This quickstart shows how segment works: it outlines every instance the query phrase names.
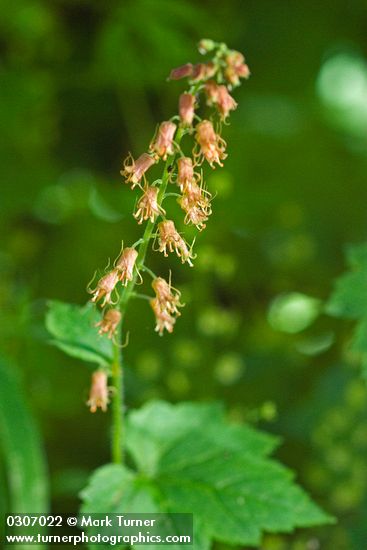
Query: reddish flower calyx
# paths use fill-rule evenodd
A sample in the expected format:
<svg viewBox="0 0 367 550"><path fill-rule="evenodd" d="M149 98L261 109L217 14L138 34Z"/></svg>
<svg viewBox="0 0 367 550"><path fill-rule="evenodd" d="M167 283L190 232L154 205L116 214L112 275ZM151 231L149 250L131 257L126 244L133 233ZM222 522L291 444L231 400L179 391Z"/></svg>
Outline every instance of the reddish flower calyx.
<svg viewBox="0 0 367 550"><path fill-rule="evenodd" d="M139 224L148 219L153 223L159 214L165 215L165 211L158 203L158 187L147 186L144 188L144 192L141 198L139 199L136 212L134 213L134 217L137 219Z"/></svg>
<svg viewBox="0 0 367 550"><path fill-rule="evenodd" d="M224 74L227 81L233 86L238 86L240 83L240 78L248 79L250 75L250 71L248 66L245 62L244 56L240 52L232 50L227 56L225 60L227 65Z"/></svg>
<svg viewBox="0 0 367 550"><path fill-rule="evenodd" d="M225 159L227 155L225 153L226 143L215 131L211 122L207 120L202 120L196 127L196 140L200 148L199 153L194 156L206 159L213 169L216 162L219 166L223 166L221 161Z"/></svg>
<svg viewBox="0 0 367 550"><path fill-rule="evenodd" d="M177 80L191 76L193 71L193 65L190 63L188 63L183 65L176 68L172 69L170 74L169 77L170 80Z"/></svg>
<svg viewBox="0 0 367 550"><path fill-rule="evenodd" d="M185 126L191 126L194 118L195 110L195 103L196 101L195 96L189 93L184 93L180 95L179 102L179 113L182 125Z"/></svg>
<svg viewBox="0 0 367 550"><path fill-rule="evenodd" d="M121 312L116 309L110 309L105 312L102 320L96 324L96 327L100 327L98 333L101 335L107 334L108 338L112 339L115 334L116 334L117 328L121 320Z"/></svg>
<svg viewBox="0 0 367 550"><path fill-rule="evenodd" d="M145 174L148 169L155 163L155 159L147 153L144 153L135 161L131 154L125 159L123 168L120 172L122 176L126 178L126 183L132 183L132 190L139 183Z"/></svg>
<svg viewBox="0 0 367 550"><path fill-rule="evenodd" d="M159 236L159 251L163 253L167 258L168 252L175 252L177 256L181 258L182 263L186 262L192 267L193 265L191 260L193 259L192 251L188 247L184 240L177 231L174 224L173 220L166 220L158 224Z"/></svg>
<svg viewBox="0 0 367 550"><path fill-rule="evenodd" d="M89 406L92 413L95 413L99 407L103 412L106 412L109 401L108 377L105 371L101 370L96 370L92 375L92 380L89 398L87 402L87 406Z"/></svg>
<svg viewBox="0 0 367 550"><path fill-rule="evenodd" d="M237 103L234 99L229 93L227 87L224 85L217 85L217 83L211 80L207 82L205 86L205 90L207 97L207 101L208 105L216 105L221 116L221 120L225 120L231 111L237 108Z"/></svg>
<svg viewBox="0 0 367 550"><path fill-rule="evenodd" d="M126 247L122 252L115 265L118 276L118 280L125 286L133 279L133 272L135 264L138 254L137 249L133 248Z"/></svg>
<svg viewBox="0 0 367 550"><path fill-rule="evenodd" d="M157 133L150 146L150 150L158 157L166 160L168 155L173 155L174 151L174 146L173 141L177 126L171 121L166 121L161 123L158 129Z"/></svg>
<svg viewBox="0 0 367 550"><path fill-rule="evenodd" d="M99 280L95 289L87 291L93 295L91 301L95 303L102 299L103 299L101 304L103 308L107 304L112 304L112 294L118 282L119 278L119 274L117 269L114 269L105 275Z"/></svg>

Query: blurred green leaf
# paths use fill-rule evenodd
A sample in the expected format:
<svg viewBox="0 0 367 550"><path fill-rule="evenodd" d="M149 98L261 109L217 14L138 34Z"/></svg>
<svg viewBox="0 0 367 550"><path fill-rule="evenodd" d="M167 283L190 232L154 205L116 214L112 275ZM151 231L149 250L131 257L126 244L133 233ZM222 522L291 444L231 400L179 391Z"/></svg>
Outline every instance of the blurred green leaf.
<svg viewBox="0 0 367 550"><path fill-rule="evenodd" d="M338 278L335 284L333 292L326 305L326 313L333 316L351 319L358 319L366 315L367 311L367 245L363 244L350 247L347 253L347 264L350 270Z"/></svg>
<svg viewBox="0 0 367 550"><path fill-rule="evenodd" d="M256 545L260 543L264 531L277 532L290 532L296 527L303 527L329 523L333 520L318 508L300 488L293 483L293 473L267 456L276 444L276 439L246 426L226 424L222 409L216 406L187 403L176 405L160 402L151 402L138 411L131 412L128 418L127 431L127 447L138 467L137 473L120 466L107 465L94 474L87 489L82 492L83 512L113 511L117 512L152 511L193 513L198 530L194 545L195 549L207 548L209 538L233 544ZM204 542L199 543L201 532Z"/></svg>
<svg viewBox="0 0 367 550"><path fill-rule="evenodd" d="M314 298L300 293L293 292L291 293L283 294L275 298L272 302L269 309L268 316L269 322L274 329L290 333L296 333L301 331L311 325L320 313L321 305L320 300Z"/></svg>
<svg viewBox="0 0 367 550"><path fill-rule="evenodd" d="M0 365L0 400L1 404L0 411L0 447L4 460L9 496L9 506L7 512L26 513L32 512L37 513L47 513L49 508L48 499L48 478L46 464L39 433L31 414L26 405L26 400L15 373L14 367L1 360Z"/></svg>
<svg viewBox="0 0 367 550"><path fill-rule="evenodd" d="M105 337L99 336L95 326L101 319L101 313L94 307L90 304L83 306L79 306L58 301L50 301L49 307L46 317L46 327L49 333L55 338L50 342L69 355L80 359L84 361L95 363L99 365L107 366L111 364L113 352L113 345L111 340Z"/></svg>
<svg viewBox="0 0 367 550"><path fill-rule="evenodd" d="M325 311L330 315L347 319L354 319L358 321L354 330L351 343L351 350L359 354L360 353L364 376L367 380L367 244L351 246L347 252L347 263L350 270L337 279L334 290L325 307Z"/></svg>

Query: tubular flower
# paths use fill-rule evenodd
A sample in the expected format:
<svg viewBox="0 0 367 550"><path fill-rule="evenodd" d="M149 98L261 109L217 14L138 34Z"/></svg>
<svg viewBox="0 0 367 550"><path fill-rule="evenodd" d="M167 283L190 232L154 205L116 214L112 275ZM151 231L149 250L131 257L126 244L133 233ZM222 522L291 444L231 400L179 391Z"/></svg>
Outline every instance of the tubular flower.
<svg viewBox="0 0 367 550"><path fill-rule="evenodd" d="M193 66L192 74L191 76L191 80L195 82L208 79L213 77L217 71L217 69L216 65L212 62L207 62L209 63L199 63Z"/></svg>
<svg viewBox="0 0 367 550"><path fill-rule="evenodd" d="M112 302L111 296L114 289L119 280L119 276L118 269L114 269L105 275L99 280L95 289L89 291L93 296L91 300L92 302L96 303L102 298L104 299L101 304L103 308L106 304L111 304Z"/></svg>
<svg viewBox="0 0 367 550"><path fill-rule="evenodd" d="M118 274L118 279L125 287L133 278L133 272L135 264L138 254L137 249L133 248L126 247L122 252L116 263L116 270Z"/></svg>
<svg viewBox="0 0 367 550"><path fill-rule="evenodd" d="M227 155L225 153L226 143L219 135L215 133L212 123L207 120L202 120L196 127L196 136L195 136L200 148L200 152L196 156L200 157L201 156L206 159L212 168L214 168L214 162L223 167L221 160L225 159Z"/></svg>
<svg viewBox="0 0 367 550"><path fill-rule="evenodd" d="M164 160L166 160L168 156L174 154L174 147L173 140L175 132L177 127L176 124L170 121L165 121L160 124L156 137L153 140L150 146L150 150L160 157Z"/></svg>
<svg viewBox="0 0 367 550"><path fill-rule="evenodd" d="M115 335L118 325L120 322L122 317L120 311L116 309L108 309L104 315L102 320L96 324L96 327L100 327L98 333L101 335L107 334L110 339Z"/></svg>
<svg viewBox="0 0 367 550"><path fill-rule="evenodd" d="M204 222L208 220L208 215L200 207L197 203L190 201L186 195L184 195L179 199L179 203L181 207L186 213L184 221L185 224L192 224L196 226L199 231L203 230L206 226Z"/></svg>
<svg viewBox="0 0 367 550"><path fill-rule="evenodd" d="M135 211L134 216L137 220L140 225L144 220L150 219L151 222L154 222L157 216L161 214L165 215L164 209L159 205L157 201L158 193L158 187L148 186L148 185L144 187L144 192L141 198L139 199L136 212Z"/></svg>
<svg viewBox="0 0 367 550"><path fill-rule="evenodd" d="M177 183L182 191L193 181L194 181L197 176L194 171L193 163L191 157L180 157L177 162L178 172L177 179Z"/></svg>
<svg viewBox="0 0 367 550"><path fill-rule="evenodd" d="M126 178L126 183L132 183L132 190L139 183L147 170L155 163L155 159L147 153L144 153L135 161L131 154L125 159L124 163L123 168L120 172L121 175Z"/></svg>
<svg viewBox="0 0 367 550"><path fill-rule="evenodd" d="M191 223L196 226L199 231L203 230L206 226L204 222L208 220L208 216L211 214L210 193L201 189L194 181L190 186L187 187L183 195L178 200L181 207L186 213L185 219L184 221L186 225Z"/></svg>
<svg viewBox="0 0 367 550"><path fill-rule="evenodd" d="M150 302L153 311L156 319L156 324L155 331L159 333L160 336L162 336L165 328L169 334L173 332L174 325L176 321L175 317L170 314L162 305L158 298L153 298Z"/></svg>
<svg viewBox="0 0 367 550"><path fill-rule="evenodd" d="M208 105L216 105L221 116L222 120L225 120L229 114L230 111L237 108L237 103L229 93L225 85L218 85L213 81L208 81L205 86L205 93L206 91Z"/></svg>
<svg viewBox="0 0 367 550"><path fill-rule="evenodd" d="M184 93L180 95L179 102L179 113L181 121L184 126L191 126L192 124L195 112L195 96L189 93Z"/></svg>
<svg viewBox="0 0 367 550"><path fill-rule="evenodd" d="M186 64L178 67L171 70L169 77L170 80L179 80L186 77L191 76L193 71L193 66L190 62Z"/></svg>
<svg viewBox="0 0 367 550"><path fill-rule="evenodd" d="M178 307L182 307L182 304L180 304L180 292L177 290L172 288L171 284L161 277L156 277L152 282L152 287L155 291L157 300L159 301L163 309L167 310L171 314L176 314L178 317L180 314Z"/></svg>
<svg viewBox="0 0 367 550"><path fill-rule="evenodd" d="M95 413L99 407L103 412L106 412L109 401L109 390L107 385L108 379L106 372L100 370L96 370L92 375L92 382L89 396L89 400L87 402L87 406L89 406L92 413Z"/></svg>
<svg viewBox="0 0 367 550"><path fill-rule="evenodd" d="M248 66L245 62L244 56L239 52L235 51L231 51L227 56L225 61L226 61L227 66L224 72L226 80L233 86L238 86L240 83L240 78L245 78L247 79L250 75L250 71Z"/></svg>
<svg viewBox="0 0 367 550"><path fill-rule="evenodd" d="M173 221L169 220L162 221L158 224L159 236L159 251L164 253L166 257L168 256L167 249L168 247L169 252L175 252L177 256L181 258L182 263L187 262L191 267L193 266L192 262L193 256L191 250L189 250L187 245L176 229Z"/></svg>

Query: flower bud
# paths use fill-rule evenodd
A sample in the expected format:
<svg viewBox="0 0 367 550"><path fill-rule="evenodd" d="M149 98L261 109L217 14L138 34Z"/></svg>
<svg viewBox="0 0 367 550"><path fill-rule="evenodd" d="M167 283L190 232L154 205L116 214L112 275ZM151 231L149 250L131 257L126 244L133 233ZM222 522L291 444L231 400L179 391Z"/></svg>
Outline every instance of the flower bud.
<svg viewBox="0 0 367 550"><path fill-rule="evenodd" d="M96 370L92 375L92 381L89 398L87 405L92 413L95 413L99 407L103 412L106 412L109 401L109 390L107 385L108 379L106 372L102 370Z"/></svg>
<svg viewBox="0 0 367 550"><path fill-rule="evenodd" d="M177 128L176 124L171 121L165 121L160 124L156 137L153 140L150 146L150 150L160 157L164 160L166 160L168 156L173 154L174 152L173 138Z"/></svg>
<svg viewBox="0 0 367 550"><path fill-rule="evenodd" d="M169 76L170 81L171 80L178 80L186 77L191 76L193 70L193 66L190 62L186 64L181 66L173 69L172 70Z"/></svg>
<svg viewBox="0 0 367 550"><path fill-rule="evenodd" d="M137 249L133 248L126 247L122 252L119 258L116 263L116 270L118 275L118 279L125 287L133 278L133 272L135 264L138 254Z"/></svg>
<svg viewBox="0 0 367 550"><path fill-rule="evenodd" d="M105 312L102 320L96 324L96 327L100 327L98 333L101 335L107 334L110 339L114 336L117 330L118 325L121 320L121 312L116 309L110 309Z"/></svg>
<svg viewBox="0 0 367 550"><path fill-rule="evenodd" d="M151 222L154 222L157 216L161 214L165 215L164 209L159 205L157 201L158 193L158 187L146 186L144 189L144 195L139 199L136 212L135 211L134 216L137 220L140 225L144 220L150 219Z"/></svg>
<svg viewBox="0 0 367 550"><path fill-rule="evenodd" d="M111 304L112 300L111 296L114 289L119 280L118 269L114 269L105 275L99 280L95 289L88 291L93 294L91 301L96 303L103 298L103 300L101 304L103 308L107 304Z"/></svg>
<svg viewBox="0 0 367 550"><path fill-rule="evenodd" d="M179 103L179 113L181 121L184 126L191 126L192 124L195 112L195 96L191 94L187 93L180 94Z"/></svg>
<svg viewBox="0 0 367 550"><path fill-rule="evenodd" d="M155 162L155 160L152 156L147 153L143 153L135 162L131 154L125 159L123 168L120 172L121 175L126 178L126 183L132 183L132 190L139 183L146 172Z"/></svg>
<svg viewBox="0 0 367 550"><path fill-rule="evenodd" d="M216 44L213 40L207 39L201 39L198 45L198 49L200 53L204 55L204 54L208 53L213 50L216 46Z"/></svg>

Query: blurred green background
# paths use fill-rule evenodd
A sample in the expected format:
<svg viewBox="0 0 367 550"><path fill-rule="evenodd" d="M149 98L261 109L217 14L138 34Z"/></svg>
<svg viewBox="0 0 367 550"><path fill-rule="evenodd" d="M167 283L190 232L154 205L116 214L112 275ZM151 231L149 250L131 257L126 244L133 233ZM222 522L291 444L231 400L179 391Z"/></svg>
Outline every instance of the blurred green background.
<svg viewBox="0 0 367 550"><path fill-rule="evenodd" d="M131 215L135 197L123 184L118 172L129 149L135 156L146 149L157 122L171 116L177 109L177 98L184 84L165 80L171 68L200 58L195 45L202 36L222 41L245 53L253 77L234 93L239 105L224 133L230 154L224 168L208 174L208 188L217 192L209 225L196 241L197 258L194 270L156 254L150 256L150 267L166 276L171 267L174 284L182 290L186 306L173 334L160 338L153 332L154 317L144 301L136 301L128 311L130 344L126 351L127 405L134 408L152 397L173 400L224 399L231 418L251 422L285 438L277 457L298 472L298 479L320 504L339 518L336 526L265 539L264 550L364 549L367 541L366 391L353 357L345 350L350 327L319 313L335 278L343 270L345 244L365 240L367 225L367 9L365 1L228 0L224 2L179 0L134 0L101 2L97 0L0 0L0 150L1 198L0 303L2 351L21 379L26 399L41 429L51 474L52 510L72 512L78 508L77 493L93 469L109 460L108 414L91 415L86 406L91 369L48 345L43 320L47 298L83 304L87 299L85 289L95 270L117 255L122 239L128 244L139 238L141 230ZM0 408L7 409L6 398Z"/></svg>

